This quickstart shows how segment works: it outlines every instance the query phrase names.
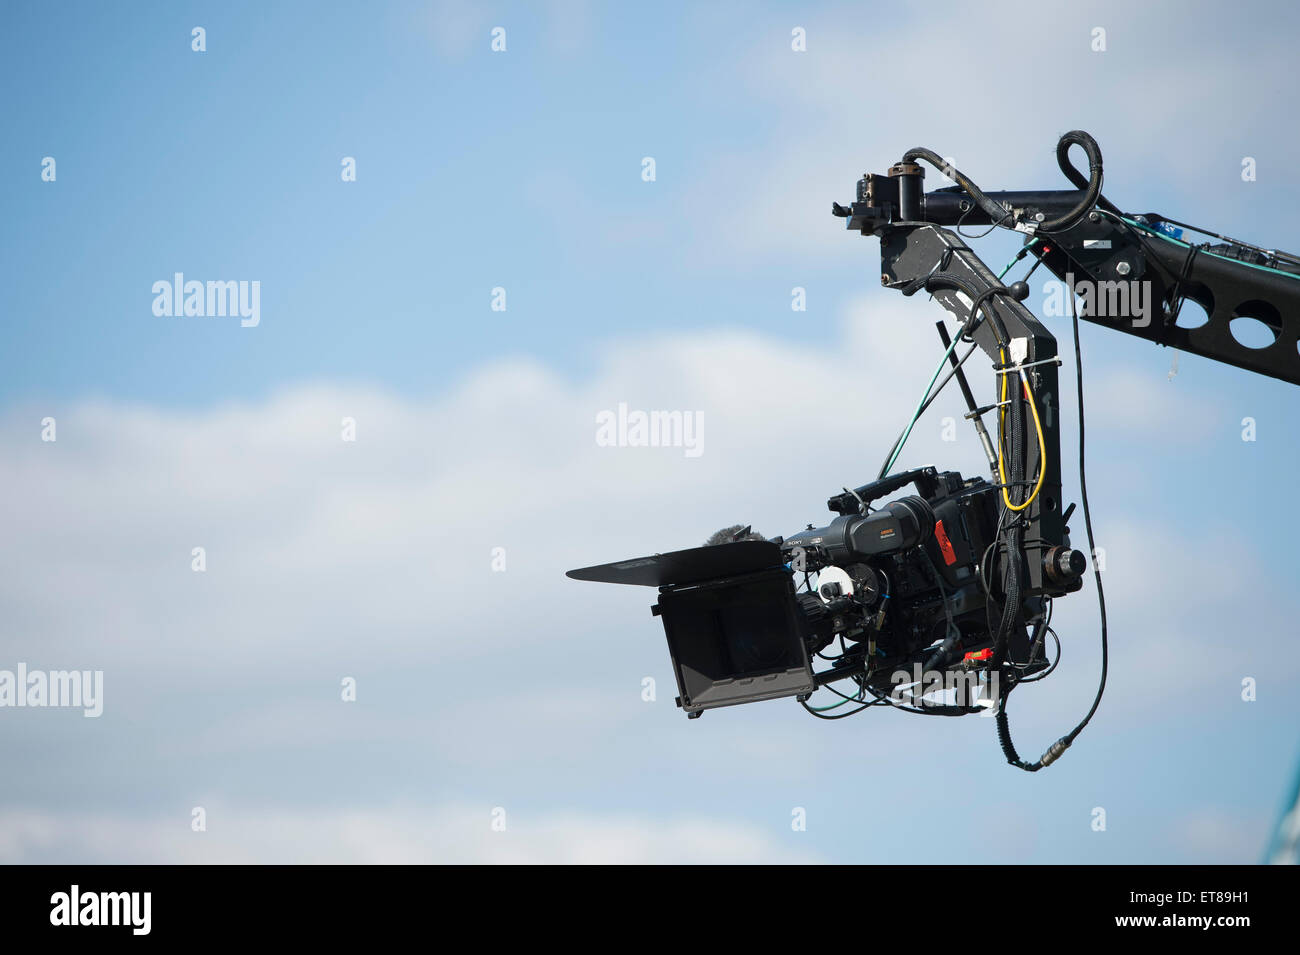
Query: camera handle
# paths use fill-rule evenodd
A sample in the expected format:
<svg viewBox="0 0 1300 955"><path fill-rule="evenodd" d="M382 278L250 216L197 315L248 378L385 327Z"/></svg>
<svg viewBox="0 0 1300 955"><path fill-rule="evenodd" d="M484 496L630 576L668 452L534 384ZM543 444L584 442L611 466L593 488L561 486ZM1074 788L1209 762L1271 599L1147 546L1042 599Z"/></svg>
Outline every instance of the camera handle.
<svg viewBox="0 0 1300 955"><path fill-rule="evenodd" d="M867 484L850 491L846 489L844 493L828 499L828 509L841 515L855 513L865 515L869 504L909 484L915 484L917 491L924 497L928 499L933 496L937 488L936 470L932 465L898 473Z"/></svg>

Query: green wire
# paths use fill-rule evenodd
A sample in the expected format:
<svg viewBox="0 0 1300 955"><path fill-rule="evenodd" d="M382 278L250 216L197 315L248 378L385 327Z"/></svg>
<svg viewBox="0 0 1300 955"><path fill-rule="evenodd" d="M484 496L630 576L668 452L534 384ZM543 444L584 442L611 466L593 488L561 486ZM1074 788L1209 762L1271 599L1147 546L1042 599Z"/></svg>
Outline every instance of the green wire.
<svg viewBox="0 0 1300 955"><path fill-rule="evenodd" d="M823 707L814 707L810 706L809 709L818 712L824 712L835 709L850 703L861 705L870 705L869 700L842 698L839 702Z"/></svg>
<svg viewBox="0 0 1300 955"><path fill-rule="evenodd" d="M1039 239L1035 238L1024 246L1010 262L1006 265L1002 271L997 277L999 281L1003 278L1025 253L1037 243Z"/></svg>
<svg viewBox="0 0 1300 955"><path fill-rule="evenodd" d="M824 712L835 709L851 702L857 702L846 699L837 703L823 707L808 707L816 712Z"/></svg>
<svg viewBox="0 0 1300 955"><path fill-rule="evenodd" d="M880 477L887 476L894 465L916 423L919 419L921 410L929 396L931 390L960 339L958 335L952 341L942 357L921 398L912 417Z"/></svg>
<svg viewBox="0 0 1300 955"><path fill-rule="evenodd" d="M920 400L912 417L880 477L885 477L893 467L917 421L934 385L953 351L960 340L960 336L956 336L942 357ZM1023 255L1018 254L1002 271L997 277L999 282ZM1034 239L1021 250L1022 253L1037 243L1038 239Z"/></svg>
<svg viewBox="0 0 1300 955"><path fill-rule="evenodd" d="M1300 279L1300 275L1222 255L1204 249L1201 254L1208 255L1234 264L1272 273L1294 279ZM1120 220L1137 229L1182 248L1193 248L1191 243L1178 239L1151 227L1122 216L1117 216ZM1195 227L1188 227L1195 231L1200 231Z"/></svg>

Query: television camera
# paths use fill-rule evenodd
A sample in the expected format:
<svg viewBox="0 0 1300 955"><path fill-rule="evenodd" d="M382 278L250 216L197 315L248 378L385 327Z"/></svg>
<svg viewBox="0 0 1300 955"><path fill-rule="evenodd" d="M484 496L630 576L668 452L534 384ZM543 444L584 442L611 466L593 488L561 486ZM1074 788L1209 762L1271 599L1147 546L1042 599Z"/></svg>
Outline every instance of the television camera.
<svg viewBox="0 0 1300 955"><path fill-rule="evenodd" d="M1060 658L1060 641L1051 625L1052 601L1081 589L1089 560L1071 544L1069 523L1076 505L1063 505L1057 416L1042 414L1043 398L1059 394L1057 340L1024 305L1028 277L1005 286L1001 277L1027 255L1066 283L1073 327L1079 426L1079 490L1089 553L1095 553L1087 494L1080 318L1183 351L1300 385L1300 257L1234 240L1157 214L1124 214L1102 194L1103 161L1093 137L1073 130L1058 141L1056 159L1074 190L986 192L928 148L910 149L885 175L863 175L852 204L831 206L849 229L881 241L881 284L909 296L925 291L958 319L956 335L938 324L944 354L910 420L891 449L874 481L829 497L830 523L768 540L746 527L730 527L700 547L573 570L571 579L658 587L653 612L662 619L679 692L677 703L693 719L709 709L792 696L819 719L839 719L879 705L945 717L992 711L1007 762L1032 773L1053 763L1085 728L1100 704L1109 660L1102 575L1093 567L1100 611L1102 664L1098 690L1088 714L1033 762L1021 759L1011 740L1006 704L1013 688L1049 677ZM988 462L989 478L927 468L890 473L915 423L949 382L956 381ZM1007 270L997 276L966 244L962 226L1020 231L1025 243ZM978 405L963 367L977 349L993 362L995 401ZM1273 342L1256 348L1237 340L1233 322L1254 318L1272 333ZM957 185L925 193L923 162L940 170ZM1208 319L1199 326L1181 319L1187 301L1200 305ZM1089 157L1086 177L1070 160L1073 146ZM833 696L830 706L812 706L813 693L824 689Z"/></svg>

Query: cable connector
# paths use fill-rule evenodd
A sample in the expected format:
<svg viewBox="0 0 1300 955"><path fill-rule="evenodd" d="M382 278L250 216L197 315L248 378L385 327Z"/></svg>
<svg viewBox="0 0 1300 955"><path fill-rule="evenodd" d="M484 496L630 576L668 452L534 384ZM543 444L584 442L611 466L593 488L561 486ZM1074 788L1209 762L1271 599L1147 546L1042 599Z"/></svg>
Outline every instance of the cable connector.
<svg viewBox="0 0 1300 955"><path fill-rule="evenodd" d="M1047 750L1039 760L1039 767L1045 768L1057 760L1065 751L1071 745L1071 741L1067 737L1062 737Z"/></svg>

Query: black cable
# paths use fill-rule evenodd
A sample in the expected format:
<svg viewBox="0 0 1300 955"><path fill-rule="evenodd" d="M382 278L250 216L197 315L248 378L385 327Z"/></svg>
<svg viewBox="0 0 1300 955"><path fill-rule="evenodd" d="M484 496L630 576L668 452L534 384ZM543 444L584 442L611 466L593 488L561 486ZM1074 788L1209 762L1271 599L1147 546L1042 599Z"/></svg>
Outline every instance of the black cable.
<svg viewBox="0 0 1300 955"><path fill-rule="evenodd" d="M1063 231L1074 226L1102 200L1103 161L1099 146L1089 134L1080 130L1071 130L1058 139L1057 152L1058 164L1063 172L1084 194L1076 205L1061 216L1037 224L1036 233L1050 233ZM902 156L902 163L913 163L920 158L957 183L988 216L993 228L1004 225L1012 212L987 196L969 177L952 167L934 151L924 147L914 147ZM1069 160L1069 149L1075 145L1082 147L1089 158L1089 176L1087 182ZM1114 206L1107 202L1104 207L1118 213Z"/></svg>
<svg viewBox="0 0 1300 955"><path fill-rule="evenodd" d="M1057 651L1056 656L1047 670L1029 677L1023 677L1018 681L1021 683L1032 683L1041 681L1053 673L1060 661L1061 657L1061 646L1059 636L1052 627L1048 626L1044 629L1053 639Z"/></svg>
<svg viewBox="0 0 1300 955"><path fill-rule="evenodd" d="M818 711L810 706L802 698L799 702L807 711L817 718L825 720L836 720L845 718L856 715L867 709L877 705L876 703L866 703L858 709L833 715L829 715Z"/></svg>
<svg viewBox="0 0 1300 955"><path fill-rule="evenodd" d="M848 702L857 703L867 703L862 697L862 690L859 684L858 693L854 696L849 696L837 690L828 683L818 685L818 689L823 689L835 695ZM857 675L853 679L857 680Z"/></svg>
<svg viewBox="0 0 1300 955"><path fill-rule="evenodd" d="M1075 351L1078 407L1080 492L1098 596L1101 638L1101 670L1097 692L1088 712L1075 728L1051 746L1036 763L1028 764L1021 761L1011 740L1005 706L1007 694L1004 694L997 716L997 729L1000 742L1009 763L1027 771L1035 772L1051 764L1070 746L1094 716L1103 696L1108 674L1108 633L1103 584L1096 560L1096 550L1086 486L1085 446L1085 419L1080 335L1074 288L1069 288L1069 294Z"/></svg>
<svg viewBox="0 0 1300 955"><path fill-rule="evenodd" d="M1190 276L1193 264L1202 246L1189 244L1189 249L1181 271L1168 294L1168 305L1169 311L1167 324L1176 324L1186 297L1184 293L1181 297L1178 293Z"/></svg>
<svg viewBox="0 0 1300 955"><path fill-rule="evenodd" d="M1082 732L1097 710L1105 689L1108 667L1108 644L1107 621L1102 580L1096 560L1096 551L1086 485L1085 454L1085 420L1080 338L1078 317L1075 305L1074 290L1070 288L1070 300L1076 358L1076 371L1078 400L1080 489L1086 529L1098 595L1101 637L1101 670L1098 689L1092 705L1086 716L1066 738L1068 746Z"/></svg>
<svg viewBox="0 0 1300 955"><path fill-rule="evenodd" d="M902 162L911 163L918 159L923 159L963 188L989 217L991 222L997 224L1006 218L1008 210L990 198L972 181L958 170L953 168L940 156L934 151L924 147L914 147L903 155Z"/></svg>
<svg viewBox="0 0 1300 955"><path fill-rule="evenodd" d="M1089 177L1083 197L1076 206L1057 218L1041 222L1038 226L1036 233L1050 233L1064 231L1076 225L1100 201L1103 176L1103 162L1100 149L1094 138L1082 130L1073 130L1063 135L1059 140L1057 146L1058 165L1076 187L1085 188L1074 178L1080 174L1069 161L1068 152L1072 145L1081 145L1089 159Z"/></svg>
<svg viewBox="0 0 1300 955"><path fill-rule="evenodd" d="M1008 523L1005 533L1007 558L1005 567L1004 598L1001 619L996 632L990 669L1000 670L1005 659L1010 633L1020 612L1021 562L1023 528L1014 519ZM1023 404L1022 389L1018 380L1016 394L1007 411L1009 419L1010 452L1008 456L1010 464L1010 483L1023 481L1024 464L1025 412Z"/></svg>
<svg viewBox="0 0 1300 955"><path fill-rule="evenodd" d="M944 288L962 292L973 301L967 317L958 333L958 337L965 339L978 324L978 314L982 309L1000 347L1005 349L1008 336L1005 328L992 303L993 297L1000 294L1010 294L1010 288L1004 285L992 286L977 294L967 283L952 276L940 273L932 273L921 280L906 283L902 290L904 295L909 296L922 289L932 294L937 290ZM878 480L884 478L896 451L909 431L905 428L887 454L877 477ZM915 423L929 406L944 385L940 385L933 396L928 397L914 416L909 428ZM945 385L960 366L975 351L973 346L943 381Z"/></svg>
<svg viewBox="0 0 1300 955"><path fill-rule="evenodd" d="M859 682L859 689L856 697L850 697L827 685L822 685L818 689L824 689L839 697L846 702L863 704L856 709L831 715L812 707L803 698L799 701L804 708L813 715L821 719L830 720L840 719L855 715L862 712L866 709L876 706L881 705L879 701L867 702L861 698L864 691L864 685ZM855 676L855 681L859 678Z"/></svg>
<svg viewBox="0 0 1300 955"><path fill-rule="evenodd" d="M958 335L969 335L976 325L975 317L978 310L983 307L988 317L999 347L1005 348L1009 337L1001 320L992 304L992 300L995 295L1011 293L1010 287L1003 285L997 285L988 287L974 299L970 313L971 317L968 321L968 327L964 326Z"/></svg>
<svg viewBox="0 0 1300 955"><path fill-rule="evenodd" d="M1040 647L1043 643L1043 638L1048 625L1045 613L1040 613L1033 621L1032 639L1026 662L1022 664L1012 660L1011 664L1023 670L1031 667Z"/></svg>
<svg viewBox="0 0 1300 955"><path fill-rule="evenodd" d="M980 711L981 707L969 706L960 706L945 704L927 705L923 708L915 707L895 701L892 697L879 695L872 687L868 686L866 690L880 702L902 711L923 715L953 717L967 715Z"/></svg>
<svg viewBox="0 0 1300 955"><path fill-rule="evenodd" d="M1178 274L1167 268L1147 241L1147 236L1142 229L1135 228L1116 210L1112 212L1103 206L1102 212L1114 220L1116 224L1130 234L1146 253L1148 263L1173 281L1165 297L1165 325L1175 324L1186 296L1178 296L1179 286L1189 278L1191 265L1202 247L1188 242L1189 254L1184 260L1182 271ZM1197 229L1189 225L1187 228Z"/></svg>
<svg viewBox="0 0 1300 955"><path fill-rule="evenodd" d="M920 550L939 590L945 616L945 635L939 647L924 665L925 670L944 668L951 653L961 639L961 633L954 621L943 580L927 549L921 545Z"/></svg>
<svg viewBox="0 0 1300 955"><path fill-rule="evenodd" d="M993 231L1002 226L1006 219L1013 217L1013 213L1008 210L1004 214L999 220L995 221L987 228L985 232L977 234L971 234L962 231L962 219L975 207L971 206L959 219L954 228L958 235L967 239L981 239L992 233Z"/></svg>
<svg viewBox="0 0 1300 955"><path fill-rule="evenodd" d="M1056 150L1058 165L1061 170L1076 188L1085 189L1089 186L1089 178L1085 176L1074 167L1069 157L1069 147L1074 144L1063 137L1058 142ZM1099 193L1096 198L1098 207L1119 216L1121 210Z"/></svg>
<svg viewBox="0 0 1300 955"><path fill-rule="evenodd" d="M999 679L1011 681L1011 671L1005 665L1010 634L1021 611L1021 564L1023 528L1015 519L1008 522L1005 532L1006 554L1004 597L1001 617L995 636L993 651L989 664L990 673L998 673ZM1023 479L1024 464L1025 412L1023 401L1023 387L1018 379L1014 395L1006 412L1010 420L1009 438L1010 481L1015 482ZM996 718L998 735L1005 756L1010 764L1026 769L1030 768L1019 757L1012 744L1006 713L1006 702L1016 683L1012 682L1001 691Z"/></svg>
<svg viewBox="0 0 1300 955"><path fill-rule="evenodd" d="M922 405L918 415L923 414L943 390L946 385L957 373L960 368L971 355L977 349L978 345L972 345L955 366L950 369L947 375L943 378L927 400Z"/></svg>

